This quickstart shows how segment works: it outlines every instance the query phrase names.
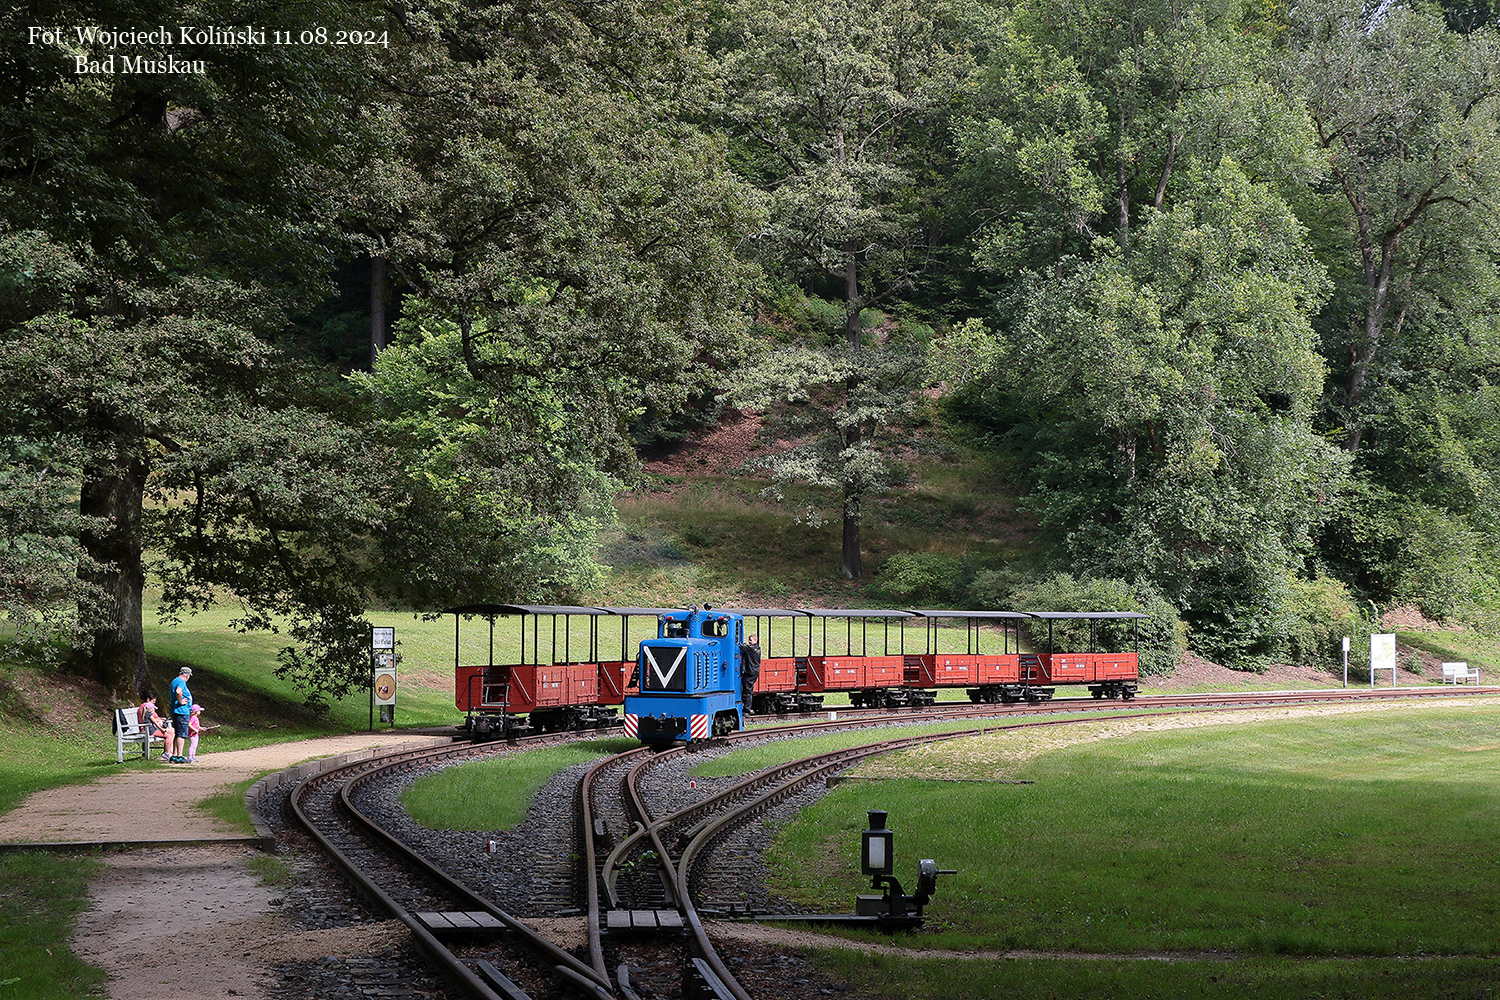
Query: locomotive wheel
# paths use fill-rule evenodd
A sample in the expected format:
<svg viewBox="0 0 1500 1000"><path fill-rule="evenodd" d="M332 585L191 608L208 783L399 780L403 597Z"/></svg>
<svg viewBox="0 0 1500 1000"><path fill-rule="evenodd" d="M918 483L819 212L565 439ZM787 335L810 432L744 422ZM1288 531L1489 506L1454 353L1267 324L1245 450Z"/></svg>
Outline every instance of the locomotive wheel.
<svg viewBox="0 0 1500 1000"><path fill-rule="evenodd" d="M1093 698L1097 700L1102 698L1104 692L1100 689L1091 689L1091 693ZM1111 697L1114 697L1113 693L1111 693Z"/></svg>

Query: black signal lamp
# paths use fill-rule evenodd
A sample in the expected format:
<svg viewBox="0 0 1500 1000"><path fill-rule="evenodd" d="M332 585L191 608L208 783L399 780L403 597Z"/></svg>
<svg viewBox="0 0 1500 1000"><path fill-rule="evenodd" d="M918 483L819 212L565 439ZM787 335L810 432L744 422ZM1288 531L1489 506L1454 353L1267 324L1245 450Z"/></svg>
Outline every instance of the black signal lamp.
<svg viewBox="0 0 1500 1000"><path fill-rule="evenodd" d="M893 832L886 827L887 812L883 810L868 810L869 828L862 832L861 848L862 868L863 874L870 876L890 875L894 872L893 855Z"/></svg>

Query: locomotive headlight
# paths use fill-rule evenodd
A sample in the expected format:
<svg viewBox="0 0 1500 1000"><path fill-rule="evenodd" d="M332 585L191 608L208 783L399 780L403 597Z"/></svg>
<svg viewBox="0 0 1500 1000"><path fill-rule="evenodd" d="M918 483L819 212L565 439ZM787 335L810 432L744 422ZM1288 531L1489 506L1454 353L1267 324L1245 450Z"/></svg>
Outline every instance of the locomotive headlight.
<svg viewBox="0 0 1500 1000"><path fill-rule="evenodd" d="M887 812L883 810L869 810L868 815L870 827L862 832L861 849L863 874L871 876L893 874L893 832L886 827Z"/></svg>

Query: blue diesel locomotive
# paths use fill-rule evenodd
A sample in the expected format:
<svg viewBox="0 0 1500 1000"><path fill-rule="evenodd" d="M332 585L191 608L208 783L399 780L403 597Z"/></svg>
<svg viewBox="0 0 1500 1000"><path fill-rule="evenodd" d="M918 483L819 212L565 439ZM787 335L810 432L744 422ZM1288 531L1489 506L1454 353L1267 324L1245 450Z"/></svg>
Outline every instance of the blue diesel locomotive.
<svg viewBox="0 0 1500 1000"><path fill-rule="evenodd" d="M655 745L697 741L743 729L745 704L758 672L758 651L746 647L743 615L691 607L661 615L657 638L642 640L634 673L639 693L627 694L624 703L625 735Z"/></svg>

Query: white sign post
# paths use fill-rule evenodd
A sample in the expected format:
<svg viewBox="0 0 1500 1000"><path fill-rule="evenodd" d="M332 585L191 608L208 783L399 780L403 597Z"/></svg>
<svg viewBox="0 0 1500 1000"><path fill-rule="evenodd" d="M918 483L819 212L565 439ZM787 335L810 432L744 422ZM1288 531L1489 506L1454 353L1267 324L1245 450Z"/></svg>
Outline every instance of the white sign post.
<svg viewBox="0 0 1500 1000"><path fill-rule="evenodd" d="M1342 638L1343 678L1343 686L1347 689L1348 681L1348 662L1351 645L1350 637L1346 636Z"/></svg>
<svg viewBox="0 0 1500 1000"><path fill-rule="evenodd" d="M1392 686L1396 687L1396 636L1392 634L1371 634L1370 639L1370 686L1374 688L1376 671L1390 669L1392 678Z"/></svg>

